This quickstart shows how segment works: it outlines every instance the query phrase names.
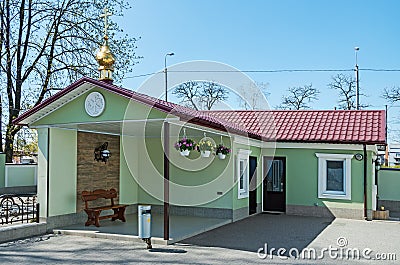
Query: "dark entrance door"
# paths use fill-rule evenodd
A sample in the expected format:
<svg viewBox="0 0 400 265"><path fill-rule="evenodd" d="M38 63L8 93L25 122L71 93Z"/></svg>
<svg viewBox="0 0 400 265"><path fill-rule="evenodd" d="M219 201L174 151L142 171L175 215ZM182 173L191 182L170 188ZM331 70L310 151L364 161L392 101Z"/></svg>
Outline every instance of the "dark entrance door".
<svg viewBox="0 0 400 265"><path fill-rule="evenodd" d="M286 159L283 157L264 157L263 166L263 173L264 177L263 182L263 211L274 211L285 212L286 200L285 184L286 174Z"/></svg>
<svg viewBox="0 0 400 265"><path fill-rule="evenodd" d="M257 212L257 162L257 158L250 155L249 160L249 214L253 214Z"/></svg>

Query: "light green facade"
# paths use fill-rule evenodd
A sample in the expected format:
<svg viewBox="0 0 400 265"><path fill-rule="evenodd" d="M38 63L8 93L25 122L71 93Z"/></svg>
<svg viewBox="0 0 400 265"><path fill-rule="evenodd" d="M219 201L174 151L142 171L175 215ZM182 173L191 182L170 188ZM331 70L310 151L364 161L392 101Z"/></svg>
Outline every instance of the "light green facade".
<svg viewBox="0 0 400 265"><path fill-rule="evenodd" d="M76 213L76 203L77 195L76 197L77 175L77 132L73 130L67 130L52 128L50 130L49 171L49 206L48 204L49 212L49 216L54 216L63 214Z"/></svg>
<svg viewBox="0 0 400 265"><path fill-rule="evenodd" d="M125 112L125 108L128 103L128 99L116 95L110 92L102 90L93 89L90 92L94 91L101 92L105 98L106 102L106 106L103 114L98 117L90 117L86 112L84 106L85 99L88 92L62 106L60 109L49 114L33 124L33 126L44 125L50 125L63 124L74 123L97 122L115 120L123 120Z"/></svg>
<svg viewBox="0 0 400 265"><path fill-rule="evenodd" d="M300 148L283 148L275 150L242 144L233 142L234 137L223 137L223 142L232 148L232 152L224 161L215 156L208 158L201 158L198 152L192 151L189 157L182 157L172 146L182 135L182 130L172 122L170 126L171 131L169 159L170 159L170 205L240 210L249 206L249 198L238 198L238 188L236 172L237 156L239 150L251 150L250 156L257 157L257 203L261 204L263 199L262 188L262 157L275 154L286 158L286 204L291 205L312 206L317 205L335 208L360 209L364 208L363 195L364 161L352 160L352 199L348 200L318 199L318 159L314 153L349 154L361 153L359 150L316 149ZM163 146L162 120L167 114L102 89L93 89L34 123L35 126L49 126L96 122L120 121L125 119L137 121L151 120L159 122L146 125L143 131L128 135L122 135L120 141L120 185L119 189L120 203L129 204L143 204L162 205L164 193L163 165L164 161ZM76 213L77 157L77 131L57 128L38 128L39 146L38 192L41 205L41 216L52 216L72 213ZM93 91L97 91L103 94L106 102L106 108L103 114L95 118L88 116L83 108L86 95ZM187 125L186 135L198 142L203 136L204 130L218 145L221 135L203 127L195 129ZM368 163L368 209L372 208L372 163ZM370 150L366 161L372 161Z"/></svg>
<svg viewBox="0 0 400 265"><path fill-rule="evenodd" d="M136 204L139 202L138 197L138 185L136 181L139 174L139 152L137 152L138 138L132 137L123 137L123 143L121 140L120 153L120 175L119 200L121 204ZM126 158L130 158L130 163L127 162Z"/></svg>
<svg viewBox="0 0 400 265"><path fill-rule="evenodd" d="M143 104L137 103L126 98L101 89L92 89L72 101L67 103L60 108L32 124L32 126L66 124L70 124L94 122L120 121L127 120L137 120L150 119L163 118L167 115L160 111L152 109L150 107ZM104 112L98 117L92 117L87 114L84 107L85 97L92 92L99 92L104 96L106 104Z"/></svg>
<svg viewBox="0 0 400 265"><path fill-rule="evenodd" d="M286 184L287 204L294 205L312 206L316 204L329 207L362 208L363 206L363 165L361 161L352 160L352 201L344 200L318 199L318 159L315 154L318 153L343 154L343 153L348 154L348 151L332 150L297 149L276 149L276 157L286 157L286 161L287 179Z"/></svg>
<svg viewBox="0 0 400 265"><path fill-rule="evenodd" d="M400 170L394 169L381 169L378 174L378 183L379 187L378 194L380 200L399 201L400 201Z"/></svg>
<svg viewBox="0 0 400 265"><path fill-rule="evenodd" d="M62 214L76 213L76 196L77 174L77 132L73 130L68 130L53 128L40 128L38 131L38 181L37 185L38 201L40 204L40 217L63 215Z"/></svg>
<svg viewBox="0 0 400 265"><path fill-rule="evenodd" d="M286 157L286 204L291 205L313 206L316 205L332 208L364 209L364 160L358 161L355 159L351 159L351 200L333 199L318 199L318 159L315 154L317 153L338 154L353 154L360 153L360 150L315 149L286 148L284 149L275 149L275 157ZM370 195L372 191L372 182L373 172L372 159L372 152L368 150L366 159L367 163L367 208L372 209L372 196Z"/></svg>
<svg viewBox="0 0 400 265"><path fill-rule="evenodd" d="M201 158L197 151L192 151L189 157L183 157L172 147L176 140L171 137L170 142L170 201L172 205L189 206L196 206L212 208L221 208L232 209L232 195L231 190L233 182L233 160L230 155L224 160L220 160L213 155L209 158ZM124 153L127 162L124 167L132 172L128 175L135 176L135 184L139 182L137 196L139 203L146 204L161 205L163 202L163 162L162 138L148 138L142 139L130 137L123 137L122 143L124 149L129 151ZM199 141L202 137L196 136L192 139ZM193 167L201 168L201 170L193 170ZM229 137L224 140L229 142ZM187 130L189 136L191 131ZM125 146L129 146L128 150Z"/></svg>
<svg viewBox="0 0 400 265"><path fill-rule="evenodd" d="M46 128L37 128L38 140L38 160L37 183L37 198L40 205L40 217L46 217L47 213L48 205L47 206L48 199L47 195L48 190L47 186L48 180L49 151L49 137L48 139L50 129Z"/></svg>
<svg viewBox="0 0 400 265"><path fill-rule="evenodd" d="M40 204L40 216L42 217L59 215L72 213L76 213L76 200L77 154L77 135L76 131L51 128L40 128L38 131L38 141L39 145L38 160L38 181L37 185L38 201Z"/></svg>

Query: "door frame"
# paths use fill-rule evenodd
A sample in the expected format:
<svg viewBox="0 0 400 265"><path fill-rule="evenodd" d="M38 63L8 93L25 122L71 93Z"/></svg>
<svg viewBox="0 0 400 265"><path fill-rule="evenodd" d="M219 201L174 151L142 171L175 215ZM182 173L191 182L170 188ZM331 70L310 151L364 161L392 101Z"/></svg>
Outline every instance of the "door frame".
<svg viewBox="0 0 400 265"><path fill-rule="evenodd" d="M257 186L259 167L258 157L256 156L249 156L249 164L248 162L249 168L249 176L248 181L249 195L248 199L249 215L257 214L257 192L258 188ZM254 213L250 213L250 212L251 204L250 206L251 200L250 195L251 193L255 194L255 211ZM255 160L255 167L253 176L255 179L254 181L252 178L252 176L250 176L250 161L251 159ZM251 187L250 186L251 181L255 182L255 190L253 191L250 190Z"/></svg>
<svg viewBox="0 0 400 265"><path fill-rule="evenodd" d="M285 204L285 208L284 213L286 213L286 204L287 200L286 196L287 180L287 157L285 156L274 156L262 155L261 158L262 174L261 187L262 185L261 193L262 191L261 202L261 212L267 212L269 211L264 211L264 177L265 179L264 172L264 159L265 157L273 159L276 158L283 158L285 162L285 166L284 170L285 174L284 183L284 192Z"/></svg>

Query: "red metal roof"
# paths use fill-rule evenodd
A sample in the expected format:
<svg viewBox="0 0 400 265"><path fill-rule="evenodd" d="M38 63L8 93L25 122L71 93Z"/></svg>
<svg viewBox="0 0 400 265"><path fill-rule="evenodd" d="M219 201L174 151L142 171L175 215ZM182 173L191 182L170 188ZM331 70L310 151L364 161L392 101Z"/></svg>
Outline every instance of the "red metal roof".
<svg viewBox="0 0 400 265"><path fill-rule="evenodd" d="M315 142L338 143L358 143L381 144L385 143L385 111L381 110L272 110L270 111L208 111L211 115L224 120L239 123L253 132L266 137L270 135L275 135L277 142Z"/></svg>
<svg viewBox="0 0 400 265"><path fill-rule="evenodd" d="M50 108L58 100L64 97L82 85L88 83L152 107L159 110L179 117L188 122L236 134L243 135L256 139L267 141L300 142L349 143L385 144L385 112L381 110L368 110L354 111L334 110L316 111L312 110L300 111L291 110L271 111L198 111L179 105L126 89L101 81L84 77L21 115L14 120L14 124L27 125L26 120L45 108Z"/></svg>

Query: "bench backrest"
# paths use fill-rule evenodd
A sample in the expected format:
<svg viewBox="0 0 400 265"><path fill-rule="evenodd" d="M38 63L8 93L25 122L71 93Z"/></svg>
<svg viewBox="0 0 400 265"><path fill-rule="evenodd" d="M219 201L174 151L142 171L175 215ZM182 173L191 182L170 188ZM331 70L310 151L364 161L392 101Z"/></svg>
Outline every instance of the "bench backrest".
<svg viewBox="0 0 400 265"><path fill-rule="evenodd" d="M82 199L85 203L85 207L86 209L90 207L88 207L88 202L96 200L100 198L109 199L111 200L111 205L114 206L114 198L117 198L117 193L116 189L113 188L109 190L99 189L92 191L82 191L81 197Z"/></svg>

